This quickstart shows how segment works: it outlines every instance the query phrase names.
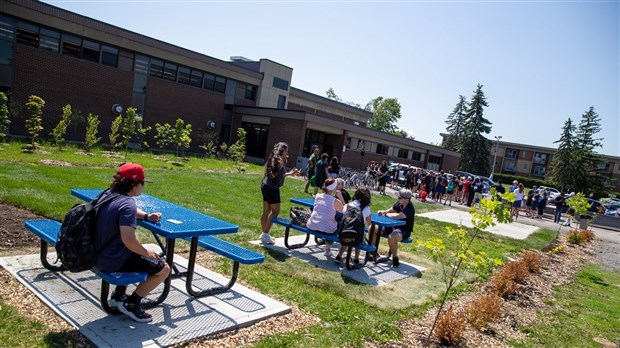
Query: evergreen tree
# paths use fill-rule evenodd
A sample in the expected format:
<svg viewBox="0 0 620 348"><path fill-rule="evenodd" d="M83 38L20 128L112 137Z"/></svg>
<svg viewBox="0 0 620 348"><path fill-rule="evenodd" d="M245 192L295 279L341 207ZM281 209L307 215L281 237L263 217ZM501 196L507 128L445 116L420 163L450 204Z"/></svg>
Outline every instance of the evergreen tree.
<svg viewBox="0 0 620 348"><path fill-rule="evenodd" d="M584 113L576 132L575 160L576 164L575 179L576 191L587 193L590 192L602 192L606 190L608 179L600 173L598 166L605 162L601 157L596 154L594 150L602 145L602 138L595 138L595 134L599 133L601 128L599 115L594 111L594 107L591 106L588 111Z"/></svg>
<svg viewBox="0 0 620 348"><path fill-rule="evenodd" d="M458 147L462 128L465 115L468 105L464 96L460 94L459 101L445 122L449 125L446 128L448 135L444 140L442 146L453 151L458 151Z"/></svg>
<svg viewBox="0 0 620 348"><path fill-rule="evenodd" d="M570 190L576 191L575 178L574 172L577 172L575 158L575 127L570 117L563 125L561 138L553 143L558 143L558 149L553 158L551 165L551 180L560 190L566 192Z"/></svg>
<svg viewBox="0 0 620 348"><path fill-rule="evenodd" d="M458 149L462 156L459 166L461 170L473 173L489 173L491 169L489 159L491 142L482 135L491 133L491 122L483 117L484 110L483 108L488 106L481 84L478 84L473 96L466 111Z"/></svg>

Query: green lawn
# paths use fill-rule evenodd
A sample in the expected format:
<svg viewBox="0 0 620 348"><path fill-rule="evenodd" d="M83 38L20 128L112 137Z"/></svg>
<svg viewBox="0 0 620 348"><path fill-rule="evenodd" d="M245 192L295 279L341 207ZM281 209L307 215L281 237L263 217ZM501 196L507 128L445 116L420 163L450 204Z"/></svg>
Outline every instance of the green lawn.
<svg viewBox="0 0 620 348"><path fill-rule="evenodd" d="M304 337L303 346L318 347L362 346L364 341L371 339L380 342L398 339L401 335L397 325L400 320L421 315L443 290L443 281L439 267L418 250L415 243L401 245L401 260L427 267L421 278L412 277L380 287L358 284L344 277L338 272L330 272L301 261L248 243L258 238L260 231L259 219L262 207L260 188L263 167L251 165L242 174L236 171L231 162L197 157L175 164L174 156L156 157L147 153L130 152L127 160L143 164L154 183L147 184L144 192L239 225L239 232L224 238L267 255L263 265L242 267L239 280L249 284L268 296L274 297L321 318L322 323L299 331L271 336L260 341L257 347L301 346L300 336ZM26 154L20 152L20 143L12 143L0 148L0 200L25 208L48 217L60 220L71 206L80 201L70 195L71 188L104 188L108 186L115 167L125 159L105 157L99 150L94 157L75 153L77 149L70 147L60 153L51 147L46 147L47 153ZM523 241L484 233L475 245L475 249L487 252L491 256L505 259L518 253L524 248L543 249L553 238L556 232L542 229ZM50 334L44 335L45 327L19 319L19 326L7 325L17 315L0 302L0 325L8 336L23 337L25 346L51 346ZM426 239L442 235L449 224L417 217L413 238ZM289 198L303 196L303 180L288 178L282 190L282 214L287 215L290 207ZM372 195L372 211L391 206L394 201L391 197ZM417 213L444 207L415 202ZM230 270L230 263L220 260L215 271L228 274ZM42 164L45 159L71 163L76 166L51 166ZM283 236L283 228L274 225L273 232L275 237ZM55 335L53 341L68 339ZM381 250L387 250L386 242L382 242ZM148 233L141 233L141 237L148 238Z"/></svg>

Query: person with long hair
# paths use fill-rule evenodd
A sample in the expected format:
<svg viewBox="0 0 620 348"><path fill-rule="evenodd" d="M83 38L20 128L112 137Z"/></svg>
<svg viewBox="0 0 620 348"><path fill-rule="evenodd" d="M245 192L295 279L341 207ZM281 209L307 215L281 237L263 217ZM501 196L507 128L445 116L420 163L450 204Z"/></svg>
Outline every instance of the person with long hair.
<svg viewBox="0 0 620 348"><path fill-rule="evenodd" d="M263 198L263 210L261 216L261 231L260 241L264 244L275 244L274 240L270 235L270 231L272 224L272 219L278 216L280 212L280 187L283 186L285 177L300 172L296 167L286 173L285 165L288 158L288 146L285 142L280 142L275 145L273 150L268 157L265 166L265 172L264 177L261 183L261 190Z"/></svg>
<svg viewBox="0 0 620 348"><path fill-rule="evenodd" d="M339 174L339 169L340 169L339 165L339 161L337 156L333 156L330 161L329 168L328 167L329 176L335 179L338 178Z"/></svg>
<svg viewBox="0 0 620 348"><path fill-rule="evenodd" d="M323 193L316 194L314 197L314 204L312 212L306 224L308 229L327 234L335 234L337 230L336 212L343 213L344 201L341 191L337 190L337 184L335 178L329 178L325 180L323 188ZM331 251L331 246L333 242L325 240L325 250L324 255L329 258L333 255Z"/></svg>

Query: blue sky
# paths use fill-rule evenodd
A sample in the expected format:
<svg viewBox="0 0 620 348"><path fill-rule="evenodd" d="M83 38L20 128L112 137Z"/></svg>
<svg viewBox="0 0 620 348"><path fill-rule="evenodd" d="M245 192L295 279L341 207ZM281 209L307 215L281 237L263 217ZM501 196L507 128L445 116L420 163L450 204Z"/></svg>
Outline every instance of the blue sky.
<svg viewBox="0 0 620 348"><path fill-rule="evenodd" d="M292 86L323 96L331 86L343 100L364 104L378 96L399 98L403 118L397 124L423 142L439 143L446 126L445 121L462 94L470 99L478 83L482 84L489 106L483 115L493 123L489 139L501 135L503 141L550 147L560 137L562 124L570 117L576 124L591 105L600 116L603 130L597 136L604 138L600 153L620 156L620 1L299 1L57 1L47 0L53 5L223 60L229 60L229 56L242 56L255 60L266 58L294 68Z"/></svg>

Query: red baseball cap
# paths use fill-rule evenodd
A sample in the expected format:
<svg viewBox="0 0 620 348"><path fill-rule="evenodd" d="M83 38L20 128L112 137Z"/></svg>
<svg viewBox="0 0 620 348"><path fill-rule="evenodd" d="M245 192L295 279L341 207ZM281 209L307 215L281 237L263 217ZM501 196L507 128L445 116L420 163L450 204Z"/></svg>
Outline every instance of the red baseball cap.
<svg viewBox="0 0 620 348"><path fill-rule="evenodd" d="M126 179L136 180L137 181L152 182L152 180L146 179L145 180L144 169L141 165L134 163L126 163L118 168L117 174L121 176Z"/></svg>

